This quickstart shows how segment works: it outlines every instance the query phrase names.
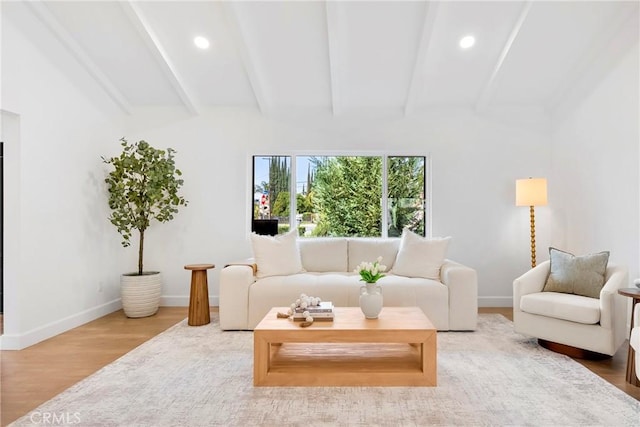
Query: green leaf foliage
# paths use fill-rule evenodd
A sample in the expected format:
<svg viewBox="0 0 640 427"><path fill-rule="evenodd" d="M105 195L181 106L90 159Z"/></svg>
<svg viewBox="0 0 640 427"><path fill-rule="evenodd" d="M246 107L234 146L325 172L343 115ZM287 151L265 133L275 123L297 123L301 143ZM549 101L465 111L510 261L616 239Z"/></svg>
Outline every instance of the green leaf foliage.
<svg viewBox="0 0 640 427"><path fill-rule="evenodd" d="M360 236L364 237L379 236L381 232L381 209L380 202L382 195L382 161L380 157L345 156L325 158L316 160L316 173L313 184L313 197L314 207L320 215L320 220L314 231L314 235L344 236Z"/></svg>
<svg viewBox="0 0 640 427"><path fill-rule="evenodd" d="M269 200L271 204L271 215L280 216L280 213L287 211L286 212L285 216L288 215L288 195L286 195L286 206L284 206L283 195L281 198L280 194L284 192L289 192L290 184L290 158L287 156L271 156L269 164L269 182L268 186ZM274 204L277 200L281 200L280 206L276 208Z"/></svg>
<svg viewBox="0 0 640 427"><path fill-rule="evenodd" d="M424 218L424 174L425 166L423 157L389 157L388 168L388 181L389 228L388 233L390 237L402 235L402 229L406 227L423 236L425 227Z"/></svg>
<svg viewBox="0 0 640 427"><path fill-rule="evenodd" d="M278 217L288 217L290 212L289 208L289 204L290 194L288 191L280 191L277 196L275 202L272 202L272 208L271 215Z"/></svg>
<svg viewBox="0 0 640 427"><path fill-rule="evenodd" d="M131 144L125 139L121 139L122 152L118 157L102 158L103 162L113 167L105 180L108 188L108 204L112 211L109 219L121 235L123 247L129 246L133 231L137 230L140 236L139 245L138 274L143 274L144 233L152 221L166 222L173 219L180 206L186 206L188 202L178 193L183 184L182 173L175 165L174 158L175 151L169 147L166 151L152 147L149 143L143 140Z"/></svg>

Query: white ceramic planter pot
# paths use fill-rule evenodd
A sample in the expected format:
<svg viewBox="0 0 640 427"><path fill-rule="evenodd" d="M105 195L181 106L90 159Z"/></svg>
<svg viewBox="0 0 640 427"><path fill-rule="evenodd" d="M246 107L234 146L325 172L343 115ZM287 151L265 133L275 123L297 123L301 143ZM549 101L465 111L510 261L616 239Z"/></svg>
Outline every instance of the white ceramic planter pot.
<svg viewBox="0 0 640 427"><path fill-rule="evenodd" d="M157 312L160 300L162 283L162 275L158 272L149 272L142 275L124 274L121 277L121 296L124 313L128 317L135 318L151 316Z"/></svg>

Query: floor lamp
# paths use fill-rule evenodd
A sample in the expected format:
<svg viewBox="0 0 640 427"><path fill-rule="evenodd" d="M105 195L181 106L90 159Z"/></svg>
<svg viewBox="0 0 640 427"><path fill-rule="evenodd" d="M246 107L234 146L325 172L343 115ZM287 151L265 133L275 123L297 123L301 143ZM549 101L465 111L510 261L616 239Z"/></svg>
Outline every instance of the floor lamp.
<svg viewBox="0 0 640 427"><path fill-rule="evenodd" d="M526 179L520 179L516 180L516 206L530 206L530 222L531 244L531 264L532 268L536 266L535 228L535 223L534 206L543 206L547 205L547 182L545 178L530 178Z"/></svg>

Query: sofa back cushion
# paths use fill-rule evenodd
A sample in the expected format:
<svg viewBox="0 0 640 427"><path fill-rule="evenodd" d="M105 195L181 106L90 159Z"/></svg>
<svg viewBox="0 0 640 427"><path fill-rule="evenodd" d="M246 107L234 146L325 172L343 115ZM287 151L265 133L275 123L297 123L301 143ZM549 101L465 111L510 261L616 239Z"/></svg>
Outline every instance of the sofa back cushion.
<svg viewBox="0 0 640 427"><path fill-rule="evenodd" d="M440 270L445 260L448 247L451 237L437 238L427 239L405 228L401 237L399 250L393 270L394 274L410 277L417 277L435 280L440 280Z"/></svg>
<svg viewBox="0 0 640 427"><path fill-rule="evenodd" d="M598 253L581 256L576 256L570 253L551 247L549 248L550 258L550 271L542 292L555 292L575 294L593 298L600 298L600 293L606 281L606 273L609 256L609 252L605 251Z"/></svg>
<svg viewBox="0 0 640 427"><path fill-rule="evenodd" d="M302 238L298 240L301 255L302 265L305 270L311 272L347 272L348 262L347 248L348 246L346 238Z"/></svg>
<svg viewBox="0 0 640 427"><path fill-rule="evenodd" d="M295 274L302 271L301 257L297 241L298 234L296 229L285 234L274 236L265 236L252 233L251 239L253 255L257 266L257 277L261 278L265 277Z"/></svg>
<svg viewBox="0 0 640 427"><path fill-rule="evenodd" d="M350 238L348 249L348 271L353 272L361 262L374 262L378 257L382 257L381 264L386 265L388 271L392 268L395 261L399 246L400 240L396 238Z"/></svg>

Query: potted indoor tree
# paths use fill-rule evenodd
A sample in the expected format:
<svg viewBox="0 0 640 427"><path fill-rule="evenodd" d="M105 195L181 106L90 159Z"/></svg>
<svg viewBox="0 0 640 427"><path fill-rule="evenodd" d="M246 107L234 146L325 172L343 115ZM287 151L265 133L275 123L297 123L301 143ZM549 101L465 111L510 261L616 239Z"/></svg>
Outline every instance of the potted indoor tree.
<svg viewBox="0 0 640 427"><path fill-rule="evenodd" d="M181 171L175 167L174 156L175 150L169 148L165 151L153 147L144 140L131 144L125 139L121 138L122 152L118 157L102 158L103 162L113 166L105 181L108 187L108 204L112 211L109 220L115 226L122 237L122 246L130 247L132 234L137 230L139 235L138 246L138 271L121 275L121 293L124 312L129 317L145 317L157 313L160 299L162 280L160 272L146 272L143 267L145 232L152 221L166 222L173 219L180 206L186 206L187 202L178 192L183 183Z"/></svg>

